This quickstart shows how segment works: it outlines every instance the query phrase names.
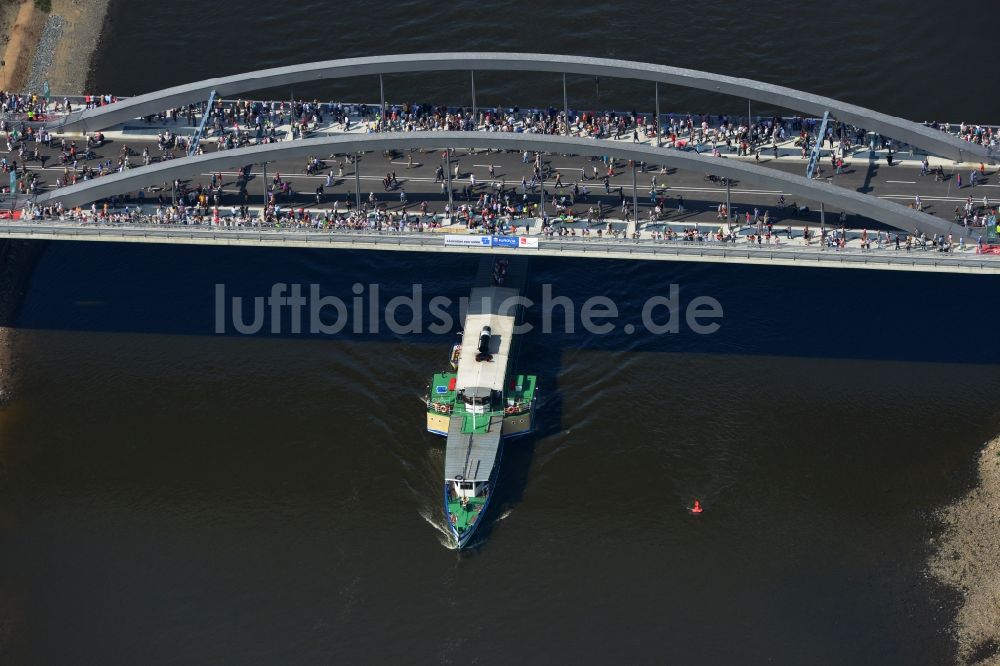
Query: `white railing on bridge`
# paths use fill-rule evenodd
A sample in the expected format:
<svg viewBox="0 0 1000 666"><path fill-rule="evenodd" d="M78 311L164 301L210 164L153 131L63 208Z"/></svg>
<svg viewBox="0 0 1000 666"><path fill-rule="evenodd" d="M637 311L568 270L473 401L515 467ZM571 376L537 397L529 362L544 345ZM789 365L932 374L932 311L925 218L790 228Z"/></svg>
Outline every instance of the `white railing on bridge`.
<svg viewBox="0 0 1000 666"><path fill-rule="evenodd" d="M538 240L538 249L507 249L451 246L445 244L445 233L334 229L245 227L227 228L213 225L143 224L86 224L40 220L31 222L9 221L0 224L0 237L89 241L139 241L157 243L245 244L275 246L287 245L347 249L392 249L412 251L486 252L507 251L539 255L561 255L600 258L676 260L789 265L808 267L836 267L974 273L1000 273L1000 256L979 254L971 247L960 253L939 252L934 249L892 250L833 249L813 246L760 246L700 241L568 236L530 236Z"/></svg>

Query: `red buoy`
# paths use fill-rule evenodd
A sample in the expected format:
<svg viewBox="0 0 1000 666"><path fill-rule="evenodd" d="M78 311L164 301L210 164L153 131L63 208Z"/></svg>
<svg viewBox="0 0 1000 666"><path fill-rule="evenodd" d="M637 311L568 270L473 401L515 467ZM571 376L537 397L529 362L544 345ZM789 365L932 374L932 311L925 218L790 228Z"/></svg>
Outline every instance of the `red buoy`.
<svg viewBox="0 0 1000 666"><path fill-rule="evenodd" d="M693 506L689 509L690 513L695 514L700 514L704 511L699 501L695 498Z"/></svg>

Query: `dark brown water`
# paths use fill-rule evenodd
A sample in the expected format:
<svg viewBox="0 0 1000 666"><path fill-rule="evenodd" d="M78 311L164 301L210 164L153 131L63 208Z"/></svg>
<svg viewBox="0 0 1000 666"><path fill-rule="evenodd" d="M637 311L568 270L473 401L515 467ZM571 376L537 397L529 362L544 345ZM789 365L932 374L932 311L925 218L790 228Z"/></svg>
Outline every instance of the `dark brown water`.
<svg viewBox="0 0 1000 666"><path fill-rule="evenodd" d="M530 296L548 282L576 303L606 293L633 322L645 301L678 283L684 298L712 295L726 310L717 335L529 334L519 366L541 376L540 433L507 447L497 508L479 548L460 554L446 548L439 503L443 440L425 433L420 398L430 374L444 366L452 335L215 335L215 284L244 297L267 295L273 282L316 284L348 299L352 283L379 284L386 300L421 282L427 294L464 295L477 265L462 255L50 244L33 277L20 318L23 387L0 422L0 664L543 663L947 663L954 650L947 630L957 600L923 575L933 511L969 487L975 449L1000 426L998 360L989 343L998 321L983 302L994 280L971 277L546 259L532 262ZM892 3L844 3L835 11L751 2L738 14L725 5L614 7L397 3L378 8L326 3L216 5L119 1L97 61L96 87L126 93L263 66L370 53L456 49L538 50L627 57L734 73L792 85L912 117L986 120L997 99L978 98L980 77L948 47L968 43L974 55L976 22L944 17L939 9L903 18ZM400 89L402 95L463 95L463 81L443 78ZM533 93L497 77L482 83L497 95ZM694 496L707 507L697 520L683 510ZM377 87L362 95L342 85L343 98L376 99ZM949 55L927 61L913 55L937 48Z"/></svg>
<svg viewBox="0 0 1000 666"><path fill-rule="evenodd" d="M919 121L999 123L989 48L995 42L996 18L986 5L951 11L941 6L878 0L844 0L833 7L818 3L754 0L734 4L717 0L695 3L566 3L547 5L521 0L501 3L400 1L382 5L304 0L293 4L246 0L238 5L191 1L112 0L109 23L91 79L93 89L129 95L211 77L317 60L393 53L492 50L576 54L639 60L746 77L822 94ZM513 78L500 73L478 72L476 78L480 105L562 103L561 77L557 74ZM439 73L421 77L386 76L386 96L390 101L472 104L468 74ZM570 103L585 108L652 108L653 86L570 76ZM663 110L742 113L747 101L663 88ZM326 98L378 101L377 76L298 91ZM296 91L281 90L278 99Z"/></svg>

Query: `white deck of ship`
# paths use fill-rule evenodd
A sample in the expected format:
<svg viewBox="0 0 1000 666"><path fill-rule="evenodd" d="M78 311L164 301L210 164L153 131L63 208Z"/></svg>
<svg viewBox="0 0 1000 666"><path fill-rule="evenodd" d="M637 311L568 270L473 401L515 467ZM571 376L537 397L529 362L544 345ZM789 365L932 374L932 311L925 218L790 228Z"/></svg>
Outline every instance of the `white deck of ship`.
<svg viewBox="0 0 1000 666"><path fill-rule="evenodd" d="M509 288L490 287L472 289L468 311L466 317L456 383L457 389L483 387L503 391L515 323L514 302L507 300L518 297L518 290ZM493 361L476 361L480 335L484 325L491 327L490 351Z"/></svg>

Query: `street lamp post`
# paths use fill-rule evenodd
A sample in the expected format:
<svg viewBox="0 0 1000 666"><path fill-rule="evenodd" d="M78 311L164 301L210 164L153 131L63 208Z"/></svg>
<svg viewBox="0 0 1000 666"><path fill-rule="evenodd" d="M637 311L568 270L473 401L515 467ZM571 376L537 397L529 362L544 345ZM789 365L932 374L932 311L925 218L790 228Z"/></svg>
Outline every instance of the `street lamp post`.
<svg viewBox="0 0 1000 666"><path fill-rule="evenodd" d="M361 199L360 176L360 162L359 153L355 151L354 158L356 193L356 210L359 214L361 210Z"/></svg>
<svg viewBox="0 0 1000 666"><path fill-rule="evenodd" d="M544 173L543 171L539 182L540 188L540 209L541 217L544 223L545 218L546 214L544 182Z"/></svg>
<svg viewBox="0 0 1000 666"><path fill-rule="evenodd" d="M568 111L568 99L567 90L566 75L564 72L562 76L563 87L564 109L565 133L568 137L570 133L570 121Z"/></svg>
<svg viewBox="0 0 1000 666"><path fill-rule="evenodd" d="M655 84L655 109L656 117L655 121L656 139L656 146L661 148L661 139L660 116L660 111L658 87L658 81Z"/></svg>
<svg viewBox="0 0 1000 666"><path fill-rule="evenodd" d="M633 218L636 225L636 229L638 229L638 210L637 195L636 172L636 166L633 159L631 171L632 179L632 188L633 210Z"/></svg>
<svg viewBox="0 0 1000 666"><path fill-rule="evenodd" d="M384 92L383 75L379 74L380 92L380 101L381 105L380 108L379 121L380 125L379 129L384 132L385 128L385 99Z"/></svg>
<svg viewBox="0 0 1000 666"><path fill-rule="evenodd" d="M725 177L726 189L726 216L727 230L731 230L731 208L730 204L731 200L730 183L730 179Z"/></svg>
<svg viewBox="0 0 1000 666"><path fill-rule="evenodd" d="M445 153L446 165L445 171L447 180L447 184L449 209L449 214L453 216L454 214L453 192L450 159L451 149L447 148Z"/></svg>

